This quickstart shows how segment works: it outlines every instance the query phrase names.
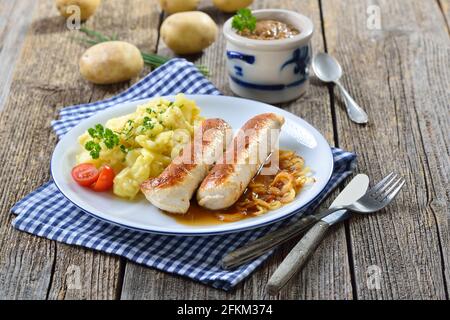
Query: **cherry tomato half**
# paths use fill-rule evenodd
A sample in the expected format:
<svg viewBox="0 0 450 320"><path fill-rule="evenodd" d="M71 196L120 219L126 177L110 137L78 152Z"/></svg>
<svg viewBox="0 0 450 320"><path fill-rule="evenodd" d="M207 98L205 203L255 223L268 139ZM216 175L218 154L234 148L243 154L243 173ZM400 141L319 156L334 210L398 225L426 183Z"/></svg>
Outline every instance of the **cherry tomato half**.
<svg viewBox="0 0 450 320"><path fill-rule="evenodd" d="M98 180L99 176L99 171L94 165L90 163L83 163L76 166L72 169L71 174L74 180L80 185L85 187L90 186Z"/></svg>
<svg viewBox="0 0 450 320"><path fill-rule="evenodd" d="M97 181L92 184L91 188L95 191L100 192L109 190L113 185L113 181L115 176L115 174L112 168L106 165L105 165L100 168L99 175Z"/></svg>

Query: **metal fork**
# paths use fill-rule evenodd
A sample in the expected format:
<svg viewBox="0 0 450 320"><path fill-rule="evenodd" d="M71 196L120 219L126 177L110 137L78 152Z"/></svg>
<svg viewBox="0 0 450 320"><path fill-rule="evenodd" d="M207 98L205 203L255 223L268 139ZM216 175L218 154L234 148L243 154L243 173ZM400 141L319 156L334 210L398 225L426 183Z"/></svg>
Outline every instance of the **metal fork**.
<svg viewBox="0 0 450 320"><path fill-rule="evenodd" d="M313 215L308 215L302 218L293 224L271 232L260 238L253 241L234 251L229 253L223 258L222 265L225 269L231 269L251 261L264 254L274 248L300 235L329 214L331 210L326 210ZM380 191L384 187L390 187L387 184L391 179L395 177L394 173L390 173L370 190L366 193Z"/></svg>
<svg viewBox="0 0 450 320"><path fill-rule="evenodd" d="M398 174L391 173L383 179L376 185L367 191L365 195L350 205L338 206L329 209L322 212L320 216L326 216L334 212L341 210L349 210L358 213L372 213L384 208L393 200L405 183L405 180L397 175Z"/></svg>
<svg viewBox="0 0 450 320"><path fill-rule="evenodd" d="M349 210L353 212L366 214L375 212L385 207L393 200L405 183L404 179L393 173L391 173L366 192L366 194L352 204L332 208L325 211L323 215L328 214L325 218L323 218L312 227L291 251L283 261L269 280L266 289L269 294L277 294L282 287L300 270L325 236L327 231L330 226L344 220L348 216L342 216L338 212L334 218L331 213L342 210Z"/></svg>

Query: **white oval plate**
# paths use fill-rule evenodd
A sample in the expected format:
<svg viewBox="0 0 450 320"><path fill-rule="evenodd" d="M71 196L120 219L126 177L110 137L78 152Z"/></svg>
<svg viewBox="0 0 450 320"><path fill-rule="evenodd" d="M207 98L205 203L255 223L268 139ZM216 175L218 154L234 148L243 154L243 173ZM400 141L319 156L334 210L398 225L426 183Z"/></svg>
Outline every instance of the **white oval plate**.
<svg viewBox="0 0 450 320"><path fill-rule="evenodd" d="M71 179L71 170L75 163L75 157L80 147L77 142L77 138L90 127L98 123L104 124L108 119L134 112L137 105L144 103L152 99L135 101L121 104L100 112L85 120L65 134L56 147L53 154L51 164L51 173L55 183L64 196L82 210L99 218L132 229L160 234L181 235L208 235L235 232L267 225L285 218L293 214L313 200L325 187L331 176L333 168L333 159L330 147L322 135L312 126L300 118L279 108L259 102L233 97L205 95L191 95L187 98L194 99L202 111L202 115L207 118L218 117L228 122L234 130L238 130L248 119L260 113L273 112L284 116L286 120L280 135L280 148L294 150L305 159L306 165L310 167L316 180L314 184L302 190L293 202L289 204L260 216L225 224L201 226L191 226L178 223L175 219L163 213L142 197L134 201L128 201L117 197L110 193L96 193L80 186ZM166 96L168 100L173 100L174 96Z"/></svg>

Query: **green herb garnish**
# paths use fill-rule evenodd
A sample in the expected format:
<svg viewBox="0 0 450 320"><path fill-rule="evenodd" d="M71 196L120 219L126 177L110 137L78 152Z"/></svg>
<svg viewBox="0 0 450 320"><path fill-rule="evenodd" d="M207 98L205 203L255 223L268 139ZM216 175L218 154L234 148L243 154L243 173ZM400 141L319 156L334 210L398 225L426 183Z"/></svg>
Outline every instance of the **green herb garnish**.
<svg viewBox="0 0 450 320"><path fill-rule="evenodd" d="M232 28L233 28L239 31L249 30L251 32L255 30L256 26L256 17L252 15L252 14L251 10L247 8L243 8L243 9L238 10L236 15L233 17L232 24Z"/></svg>
<svg viewBox="0 0 450 320"><path fill-rule="evenodd" d="M86 150L89 151L90 154L93 159L98 159L101 149L100 144L95 142L91 140L91 141L86 142L85 147Z"/></svg>
<svg viewBox="0 0 450 320"><path fill-rule="evenodd" d="M125 140L126 140L130 139L132 135L132 131L134 127L134 125L133 127L134 121L130 119L126 122L126 126L129 128L122 130L121 134L125 135Z"/></svg>
<svg viewBox="0 0 450 320"><path fill-rule="evenodd" d="M119 139L118 135L108 128L104 128L101 124L98 124L93 127L88 129L88 133L92 139L85 144L85 148L90 154L93 159L98 159L100 155L101 147L100 142L103 142L108 149L112 149L119 144Z"/></svg>
<svg viewBox="0 0 450 320"><path fill-rule="evenodd" d="M111 129L106 128L104 134L104 143L108 149L112 149L113 148L119 144L119 139L118 135L114 133Z"/></svg>
<svg viewBox="0 0 450 320"><path fill-rule="evenodd" d="M153 129L154 127L154 125L151 118L147 117L144 117L143 121L143 125L145 129Z"/></svg>
<svg viewBox="0 0 450 320"><path fill-rule="evenodd" d="M89 135L93 138L102 139L103 137L104 131L104 127L100 124L96 124L94 128L89 128L88 131Z"/></svg>

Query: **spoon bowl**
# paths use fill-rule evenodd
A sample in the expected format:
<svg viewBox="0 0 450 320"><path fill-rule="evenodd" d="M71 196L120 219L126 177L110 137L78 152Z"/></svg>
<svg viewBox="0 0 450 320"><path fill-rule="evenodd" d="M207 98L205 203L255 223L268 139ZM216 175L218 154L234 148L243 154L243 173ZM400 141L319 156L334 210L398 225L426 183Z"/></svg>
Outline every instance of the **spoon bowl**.
<svg viewBox="0 0 450 320"><path fill-rule="evenodd" d="M324 82L334 82L339 80L342 75L342 69L339 63L331 56L325 53L319 53L314 57L312 65L314 72L319 79Z"/></svg>
<svg viewBox="0 0 450 320"><path fill-rule="evenodd" d="M330 55L326 53L318 53L313 59L312 64L312 68L318 79L324 82L330 83L331 82L337 85L341 92L347 109L347 112L351 120L359 124L363 124L368 122L368 117L364 110L356 103L350 95L344 88L339 81L342 75L342 69L340 65L337 60Z"/></svg>

